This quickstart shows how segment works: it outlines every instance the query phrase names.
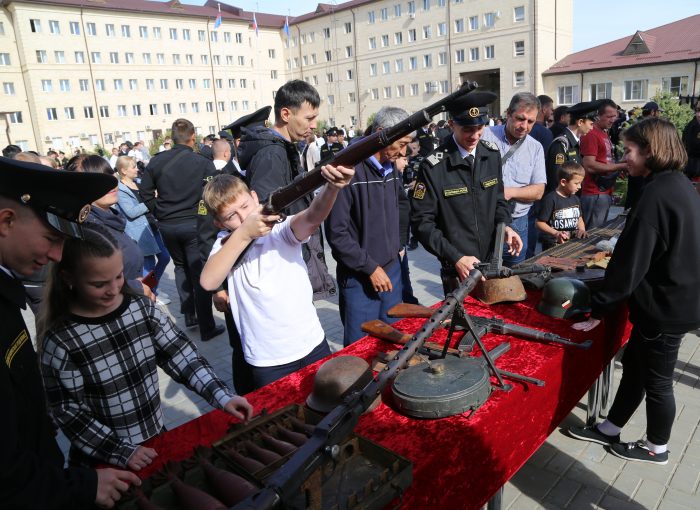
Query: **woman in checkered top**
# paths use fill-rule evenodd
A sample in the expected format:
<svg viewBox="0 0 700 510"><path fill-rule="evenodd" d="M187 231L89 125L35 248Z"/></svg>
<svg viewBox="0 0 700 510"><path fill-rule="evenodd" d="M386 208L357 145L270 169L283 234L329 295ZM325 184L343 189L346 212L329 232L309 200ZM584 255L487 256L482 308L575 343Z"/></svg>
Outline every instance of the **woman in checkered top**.
<svg viewBox="0 0 700 510"><path fill-rule="evenodd" d="M245 398L236 395L213 372L211 367L184 333L175 326L169 316L148 299L134 293L124 283L122 255L117 243L107 230L97 224L84 224L82 240L66 240L61 262L54 264L47 288L47 297L38 323L41 366L50 412L72 443L70 459L72 463L103 462L138 470L151 463L158 452L140 445L163 430L157 370L158 365L173 378L201 396L212 405L240 419L248 419L254 411Z"/></svg>

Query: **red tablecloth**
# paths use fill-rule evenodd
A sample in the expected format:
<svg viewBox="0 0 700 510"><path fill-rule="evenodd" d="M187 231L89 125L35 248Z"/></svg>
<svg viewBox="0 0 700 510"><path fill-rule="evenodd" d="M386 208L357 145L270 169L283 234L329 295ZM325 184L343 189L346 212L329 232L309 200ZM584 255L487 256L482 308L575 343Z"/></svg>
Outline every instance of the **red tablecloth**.
<svg viewBox="0 0 700 510"><path fill-rule="evenodd" d="M595 343L589 350L532 342L512 337L489 334L482 339L489 350L505 340L511 341L511 349L496 361L498 368L546 380L545 388L512 381L513 388L510 392L494 391L485 404L472 416L460 415L438 420L420 420L402 416L383 403L372 412L361 417L356 432L412 460L414 467L412 485L403 498L403 508L480 508L520 468L579 401L629 335L631 327L622 314L614 324L610 320L589 333L581 333L570 329L571 322L542 315L534 309L540 293L531 293L529 299L523 303L487 307L470 297L465 302L469 314L495 316L516 324L554 332L579 342L591 337ZM145 478L162 467L165 461L186 459L197 445L209 445L223 436L234 419L217 409L149 441L148 446L155 448L160 457L139 475ZM263 407L271 411L293 403L303 403L312 386L318 363L247 395L258 413ZM370 362L377 352L396 348L391 344L368 337L335 354L360 356ZM422 319L405 319L395 324L398 329L412 333L423 323ZM440 329L431 340L443 342L448 333Z"/></svg>

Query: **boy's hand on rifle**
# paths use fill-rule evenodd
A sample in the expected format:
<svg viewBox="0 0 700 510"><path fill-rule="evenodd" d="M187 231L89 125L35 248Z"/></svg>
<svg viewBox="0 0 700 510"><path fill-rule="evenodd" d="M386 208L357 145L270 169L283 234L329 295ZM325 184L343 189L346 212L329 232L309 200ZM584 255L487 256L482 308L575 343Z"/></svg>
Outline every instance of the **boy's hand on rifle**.
<svg viewBox="0 0 700 510"><path fill-rule="evenodd" d="M354 168L349 168L341 166L336 167L329 165L325 165L320 169L323 176L330 185L339 189L347 185L351 180L354 175Z"/></svg>
<svg viewBox="0 0 700 510"><path fill-rule="evenodd" d="M467 278L470 272L480 261L477 257L469 256L462 256L455 264L455 268L458 274L459 281L462 281Z"/></svg>
<svg viewBox="0 0 700 510"><path fill-rule="evenodd" d="M224 407L224 410L228 413L242 421L247 421L253 416L253 408L246 398L241 396L236 395L227 402Z"/></svg>
<svg viewBox="0 0 700 510"><path fill-rule="evenodd" d="M96 469L97 477L97 489L95 498L95 502L99 507L108 508L112 508L116 502L121 498L121 494L129 488L130 484L140 486L141 482L140 478L135 474L128 471L110 468Z"/></svg>
<svg viewBox="0 0 700 510"><path fill-rule="evenodd" d="M556 236L556 240L557 244L562 244L569 240L569 236L568 232L564 231L558 231Z"/></svg>
<svg viewBox="0 0 700 510"><path fill-rule="evenodd" d="M586 230L584 229L577 229L576 234L576 238L583 239L588 237L588 234Z"/></svg>
<svg viewBox="0 0 700 510"><path fill-rule="evenodd" d="M248 215L239 228L246 237L251 241L270 233L275 223L280 219L280 215L266 215L262 214L263 205L259 205L257 211Z"/></svg>

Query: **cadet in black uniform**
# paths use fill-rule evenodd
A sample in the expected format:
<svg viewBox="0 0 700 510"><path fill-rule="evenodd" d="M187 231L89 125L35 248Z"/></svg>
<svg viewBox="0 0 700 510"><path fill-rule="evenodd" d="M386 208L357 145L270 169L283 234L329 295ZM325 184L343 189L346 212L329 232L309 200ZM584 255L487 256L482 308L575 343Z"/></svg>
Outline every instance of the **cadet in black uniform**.
<svg viewBox="0 0 700 510"><path fill-rule="evenodd" d="M511 215L504 196L500 152L496 146L480 139L484 126L488 121L486 105L494 101L497 96L489 92L471 92L452 106L450 123L454 135L429 155L422 163L411 198L411 225L415 236L428 251L437 256L442 265L441 272L445 293L450 292L466 277L476 262L486 261L493 249L493 240L496 223L511 223ZM520 238L511 228L506 227L506 241L513 254L519 254L522 244Z"/></svg>
<svg viewBox="0 0 700 510"><path fill-rule="evenodd" d="M12 273L26 276L36 271L49 262L60 260L65 235L80 237L79 223L87 219L91 203L116 187L117 181L113 177L102 174L57 171L41 165L12 160L2 157L0 161L0 318L0 405L4 412L0 424L0 507L16 509L91 509L94 503L110 508L131 483L140 485L140 479L133 473L112 469L63 468L64 459L55 437L56 431L47 413L37 357L20 310L25 307L25 290Z"/></svg>
<svg viewBox="0 0 700 510"><path fill-rule="evenodd" d="M417 139L419 143L420 148L419 153L420 156L425 157L430 153L436 148L436 140L431 131L427 125L417 130Z"/></svg>
<svg viewBox="0 0 700 510"><path fill-rule="evenodd" d="M330 158L330 157L344 148L342 144L338 142L339 131L336 127L332 127L327 130L326 134L326 138L327 142L321 147L320 152L320 161L323 162Z"/></svg>
<svg viewBox="0 0 700 510"><path fill-rule="evenodd" d="M571 162L582 164L579 146L580 139L591 130L597 115L598 101L582 102L572 106L567 111L570 120L568 127L564 129L562 134L554 138L547 151L546 158L547 184L545 190L545 194L557 189L559 183L558 170L564 163Z"/></svg>

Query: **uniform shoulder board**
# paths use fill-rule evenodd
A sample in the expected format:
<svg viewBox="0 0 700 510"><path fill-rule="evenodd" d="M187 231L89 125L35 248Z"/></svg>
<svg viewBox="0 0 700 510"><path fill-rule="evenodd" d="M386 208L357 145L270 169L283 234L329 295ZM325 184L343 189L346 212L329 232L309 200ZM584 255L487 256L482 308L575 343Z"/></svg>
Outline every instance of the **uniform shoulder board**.
<svg viewBox="0 0 700 510"><path fill-rule="evenodd" d="M563 135L562 135L555 138L554 139L552 143L557 142L561 143L563 148L564 152L568 151L569 147L569 141L567 137Z"/></svg>
<svg viewBox="0 0 700 510"><path fill-rule="evenodd" d="M445 152L442 150L437 150L430 154L426 157L426 160L431 167L433 167L439 163L443 159Z"/></svg>
<svg viewBox="0 0 700 510"><path fill-rule="evenodd" d="M488 149L492 151L497 151L499 150L497 146L493 143L487 140L481 139L480 141L482 145L483 145Z"/></svg>

